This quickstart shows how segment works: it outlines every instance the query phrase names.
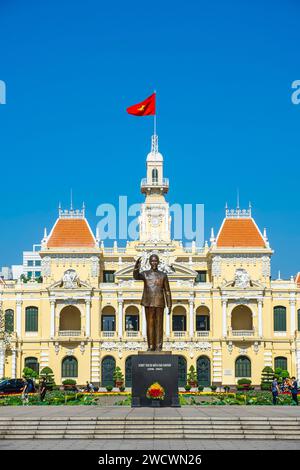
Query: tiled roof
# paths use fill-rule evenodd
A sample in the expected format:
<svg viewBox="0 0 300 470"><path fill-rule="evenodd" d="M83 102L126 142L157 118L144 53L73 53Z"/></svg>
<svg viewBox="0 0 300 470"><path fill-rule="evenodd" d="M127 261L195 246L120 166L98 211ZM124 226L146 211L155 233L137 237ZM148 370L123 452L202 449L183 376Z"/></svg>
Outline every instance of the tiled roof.
<svg viewBox="0 0 300 470"><path fill-rule="evenodd" d="M300 287L300 272L298 272L296 276L295 282L297 285L297 287Z"/></svg>
<svg viewBox="0 0 300 470"><path fill-rule="evenodd" d="M47 248L64 247L95 247L96 243L95 239L86 220L87 219L65 219L61 218L63 219L58 219L51 232L47 244Z"/></svg>
<svg viewBox="0 0 300 470"><path fill-rule="evenodd" d="M266 247L265 242L262 236L253 219L249 217L250 218L226 218L223 223L217 238L216 243L217 247Z"/></svg>

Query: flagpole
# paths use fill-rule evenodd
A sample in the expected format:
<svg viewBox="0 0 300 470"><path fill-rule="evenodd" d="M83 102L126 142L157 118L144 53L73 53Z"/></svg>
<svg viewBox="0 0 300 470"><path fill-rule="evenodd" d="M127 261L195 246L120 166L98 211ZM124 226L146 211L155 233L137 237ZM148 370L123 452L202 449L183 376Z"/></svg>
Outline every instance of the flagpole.
<svg viewBox="0 0 300 470"><path fill-rule="evenodd" d="M155 107L154 122L154 134L156 137L156 124L157 126L156 117L156 90L154 90L155 96Z"/></svg>

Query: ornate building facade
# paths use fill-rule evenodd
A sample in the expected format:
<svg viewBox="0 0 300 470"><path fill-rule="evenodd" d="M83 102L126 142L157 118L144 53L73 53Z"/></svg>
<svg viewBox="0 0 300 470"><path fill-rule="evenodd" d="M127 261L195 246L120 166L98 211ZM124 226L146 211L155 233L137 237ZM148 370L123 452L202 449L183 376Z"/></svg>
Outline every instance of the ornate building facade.
<svg viewBox="0 0 300 470"><path fill-rule="evenodd" d="M271 280L270 269L272 252L265 231L261 232L252 217L251 210L227 210L216 238L212 230L210 242L200 249L194 245L185 248L182 243L171 238L169 205L165 198L170 184L163 174L163 158L158 149L157 136L153 136L151 151L147 157L147 177L141 181L141 190L145 197L139 220L139 240L128 242L125 249L115 245L109 249L93 234L83 210L59 210L59 215L50 233L43 238L40 250L42 283L35 279L3 282L0 286L0 377L20 377L26 365L38 371L47 366L52 368L57 384L68 378L75 378L80 385L88 380L103 386L112 383L112 374L115 366L120 366L124 373L127 387L131 386L131 358L139 350L146 350L146 328L145 313L140 303L143 286L141 282L133 280L132 274L135 261L138 257L143 256L143 267L147 270L147 260L150 253L158 253L161 262L159 268L168 272L173 301L172 312L164 318L164 348L179 356L179 381L181 386L185 385L187 369L193 364L197 370L199 384L206 386L212 384L234 385L240 377L249 377L254 385L260 384L262 369L266 366L286 368L293 375L300 377L300 276L286 280Z"/></svg>

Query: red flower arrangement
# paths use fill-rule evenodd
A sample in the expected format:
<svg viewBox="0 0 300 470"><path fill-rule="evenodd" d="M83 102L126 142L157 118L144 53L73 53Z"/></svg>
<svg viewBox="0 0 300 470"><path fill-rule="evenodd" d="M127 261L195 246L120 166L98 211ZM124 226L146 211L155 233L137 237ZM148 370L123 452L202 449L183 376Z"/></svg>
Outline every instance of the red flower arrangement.
<svg viewBox="0 0 300 470"><path fill-rule="evenodd" d="M148 399L157 400L164 400L165 396L165 391L163 387L157 382L155 383L154 383L149 387L147 391L146 396Z"/></svg>

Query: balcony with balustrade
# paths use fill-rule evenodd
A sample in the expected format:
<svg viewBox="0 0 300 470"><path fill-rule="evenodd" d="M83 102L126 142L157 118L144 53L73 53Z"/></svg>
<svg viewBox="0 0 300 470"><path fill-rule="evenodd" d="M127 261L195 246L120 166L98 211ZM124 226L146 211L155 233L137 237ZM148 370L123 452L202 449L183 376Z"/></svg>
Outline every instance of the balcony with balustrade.
<svg viewBox="0 0 300 470"><path fill-rule="evenodd" d="M84 330L58 330L58 331L55 337L55 341L64 342L79 342L84 341L88 338L86 338L86 334Z"/></svg>
<svg viewBox="0 0 300 470"><path fill-rule="evenodd" d="M211 332L207 330L208 331L202 330L204 331L197 331L195 332L196 338L201 339L205 338L209 338L211 333Z"/></svg>
<svg viewBox="0 0 300 470"><path fill-rule="evenodd" d="M253 315L251 310L248 306L244 305L238 305L232 310L231 319L231 325L228 327L227 336L231 341L253 341L258 339L256 330L253 324Z"/></svg>
<svg viewBox="0 0 300 470"><path fill-rule="evenodd" d="M152 180L150 181L146 179L148 178L143 178L141 181L141 191L142 193L146 193L154 188L160 189L163 192L167 192L169 187L169 179L167 178L163 178L160 180Z"/></svg>
<svg viewBox="0 0 300 470"><path fill-rule="evenodd" d="M60 341L81 341L86 338L86 334L82 327L81 320L81 313L77 306L70 305L63 308L60 313L59 322L59 327L57 333L56 339Z"/></svg>
<svg viewBox="0 0 300 470"><path fill-rule="evenodd" d="M116 332L114 331L101 331L100 336L104 339L116 339L117 335L116 337Z"/></svg>

